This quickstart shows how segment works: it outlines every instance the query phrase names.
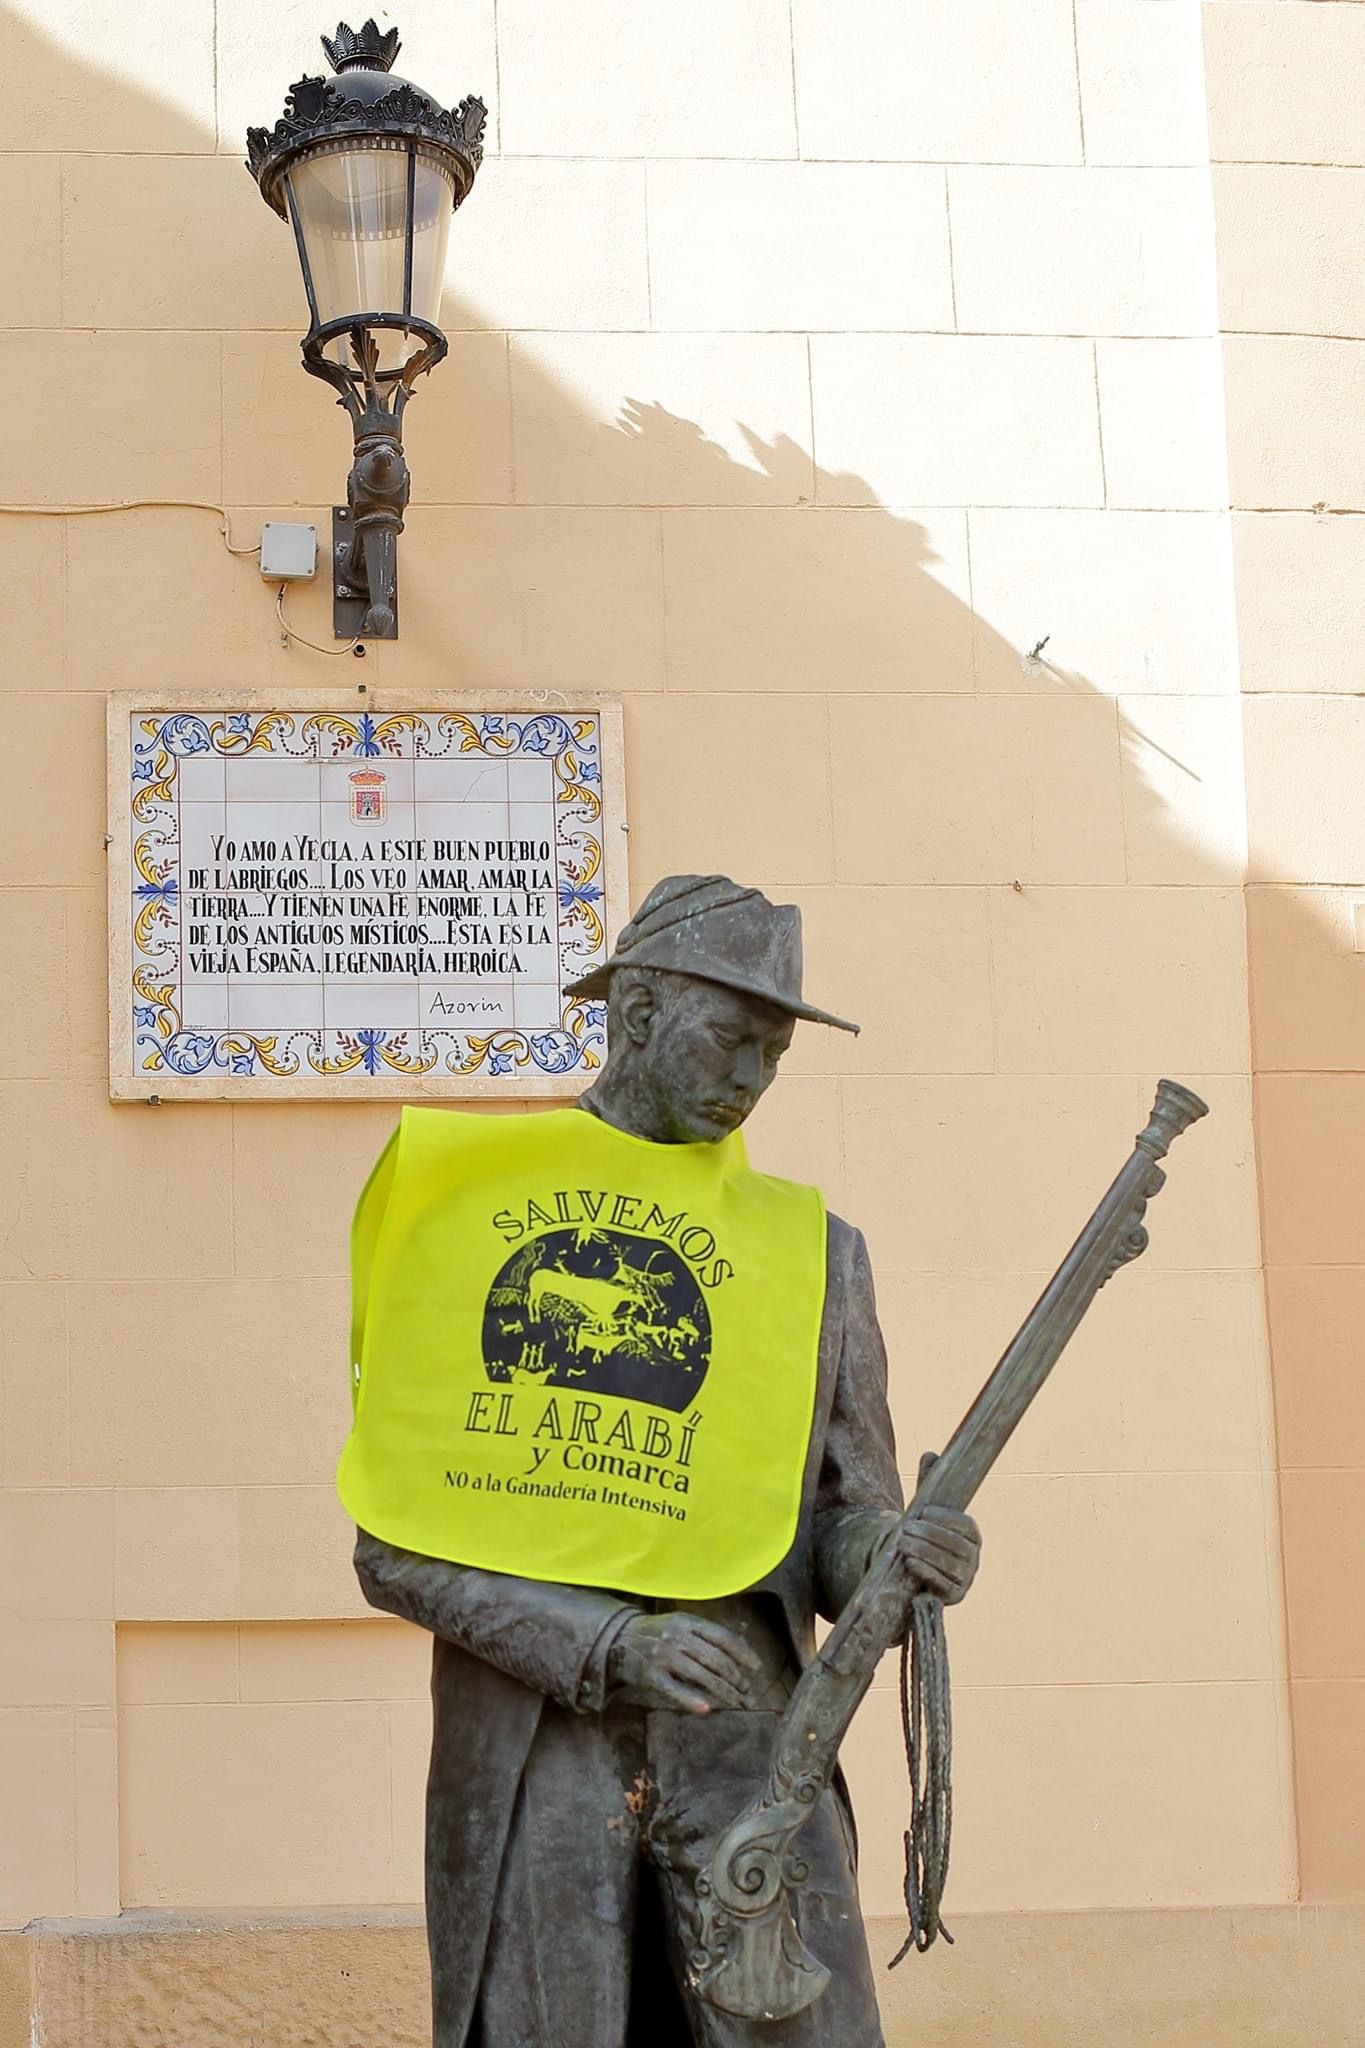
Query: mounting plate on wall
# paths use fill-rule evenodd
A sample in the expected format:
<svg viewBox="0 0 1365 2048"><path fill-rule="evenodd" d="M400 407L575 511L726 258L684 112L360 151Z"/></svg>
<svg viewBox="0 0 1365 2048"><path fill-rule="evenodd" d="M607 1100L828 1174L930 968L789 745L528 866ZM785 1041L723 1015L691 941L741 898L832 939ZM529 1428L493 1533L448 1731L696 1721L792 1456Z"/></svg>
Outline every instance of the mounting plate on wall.
<svg viewBox="0 0 1365 2048"><path fill-rule="evenodd" d="M332 509L332 572L334 607L334 634L340 640L359 639L369 603L368 593L352 580L354 526L353 515L349 507L334 505ZM391 629L381 635L367 635L371 638L397 639L398 633L399 599L396 563L392 599L394 617Z"/></svg>

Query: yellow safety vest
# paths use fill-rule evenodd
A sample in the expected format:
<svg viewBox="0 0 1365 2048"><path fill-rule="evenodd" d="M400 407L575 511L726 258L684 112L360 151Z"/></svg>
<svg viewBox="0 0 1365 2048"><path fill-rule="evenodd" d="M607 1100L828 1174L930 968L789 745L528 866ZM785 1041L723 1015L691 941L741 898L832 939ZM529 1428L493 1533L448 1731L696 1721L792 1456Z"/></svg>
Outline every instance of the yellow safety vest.
<svg viewBox="0 0 1365 2048"><path fill-rule="evenodd" d="M352 1236L354 1422L337 1474L341 1500L358 1525L401 1548L506 1573L674 1599L715 1598L755 1584L784 1557L795 1535L814 1407L826 1268L824 1204L817 1190L753 1172L738 1130L717 1143L659 1144L629 1136L577 1108L510 1117L408 1107L359 1200Z"/></svg>

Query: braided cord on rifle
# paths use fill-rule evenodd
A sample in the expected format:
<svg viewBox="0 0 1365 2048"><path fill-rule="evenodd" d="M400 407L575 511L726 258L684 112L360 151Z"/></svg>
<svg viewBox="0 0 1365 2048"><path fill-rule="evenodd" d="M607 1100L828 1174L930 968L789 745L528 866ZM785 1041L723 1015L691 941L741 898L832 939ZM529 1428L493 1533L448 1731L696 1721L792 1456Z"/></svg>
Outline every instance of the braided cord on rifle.
<svg viewBox="0 0 1365 2048"><path fill-rule="evenodd" d="M905 1835L905 1899L910 1922L910 1933L889 1967L895 1968L913 1948L923 1954L940 1934L950 1945L954 1938L940 1920L940 1908L948 1871L952 1816L951 1756L952 1744L950 1677L942 1600L921 1592L912 1603L910 1625L901 1646L900 1691L902 1726L909 1771L911 1804L910 1826Z"/></svg>

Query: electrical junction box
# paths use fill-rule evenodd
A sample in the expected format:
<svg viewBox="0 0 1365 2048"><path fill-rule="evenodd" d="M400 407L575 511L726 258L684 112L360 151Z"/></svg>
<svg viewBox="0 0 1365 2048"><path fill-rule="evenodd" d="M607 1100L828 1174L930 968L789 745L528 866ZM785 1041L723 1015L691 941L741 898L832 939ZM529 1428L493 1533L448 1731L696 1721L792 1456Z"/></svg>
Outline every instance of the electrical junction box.
<svg viewBox="0 0 1365 2048"><path fill-rule="evenodd" d="M263 577L276 582L312 578L316 572L317 552L317 529L314 525L280 522L267 522L263 524L260 552L260 569Z"/></svg>

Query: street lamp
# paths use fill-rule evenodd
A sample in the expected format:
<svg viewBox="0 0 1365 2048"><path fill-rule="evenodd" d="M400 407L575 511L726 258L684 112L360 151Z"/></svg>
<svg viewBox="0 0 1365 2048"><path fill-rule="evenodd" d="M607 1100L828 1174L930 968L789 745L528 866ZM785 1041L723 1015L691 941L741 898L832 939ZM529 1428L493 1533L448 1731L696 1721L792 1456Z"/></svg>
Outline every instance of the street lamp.
<svg viewBox="0 0 1365 2048"><path fill-rule="evenodd" d="M248 130L248 165L268 205L292 223L312 323L302 345L304 367L333 386L353 422L355 449L345 506L333 510L334 624L338 637L397 637L397 543L411 484L402 446L401 417L416 380L444 357L448 343L438 323L450 216L469 192L481 160L486 106L471 96L449 112L421 88L389 74L400 45L396 29L382 34L372 19L358 32L340 23L334 39L321 39L336 78L306 77L290 87L284 114L273 127Z"/></svg>

